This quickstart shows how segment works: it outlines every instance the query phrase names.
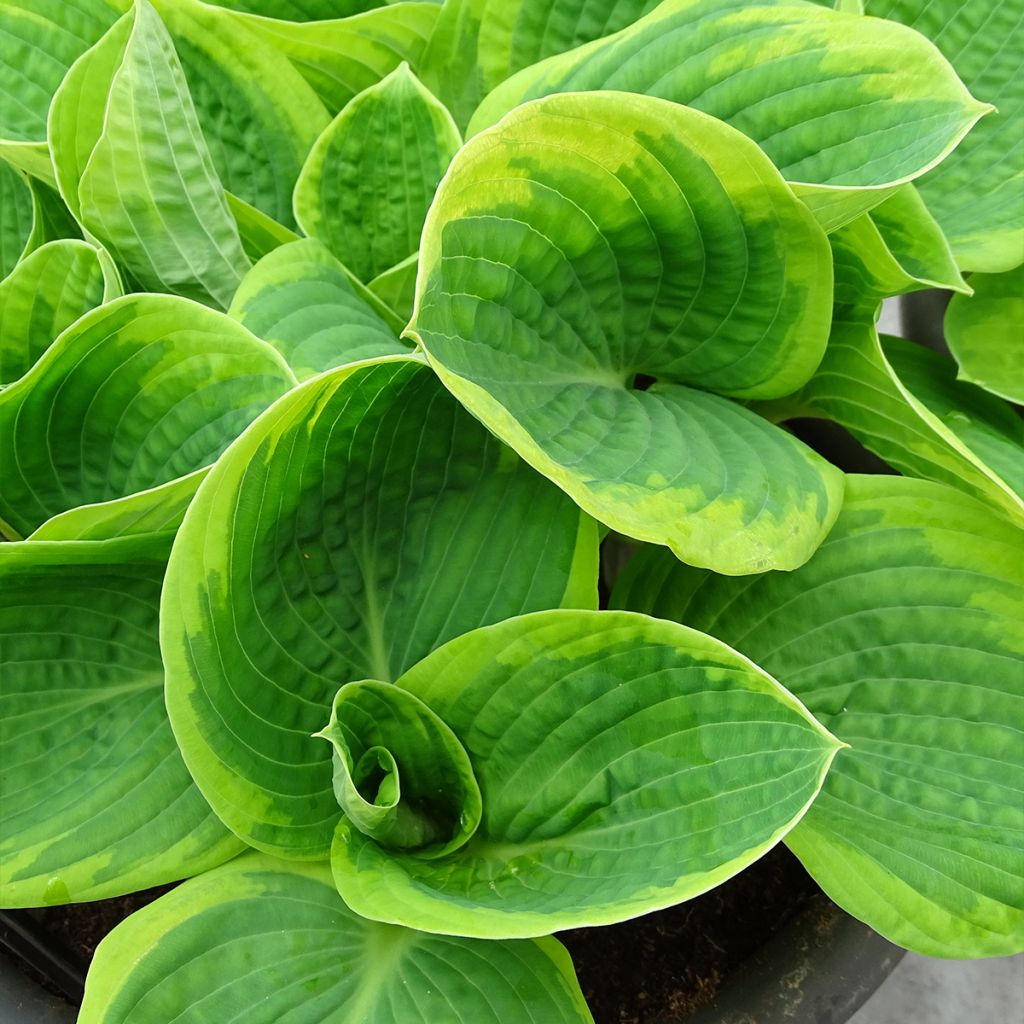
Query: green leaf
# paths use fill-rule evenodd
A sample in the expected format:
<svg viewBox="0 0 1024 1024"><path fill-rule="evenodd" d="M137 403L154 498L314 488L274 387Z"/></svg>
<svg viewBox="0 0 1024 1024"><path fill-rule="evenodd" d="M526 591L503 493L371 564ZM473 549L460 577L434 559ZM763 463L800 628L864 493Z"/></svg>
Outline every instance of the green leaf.
<svg viewBox="0 0 1024 1024"><path fill-rule="evenodd" d="M129 295L104 305L80 318L51 346L28 373L0 393L0 459L6 470L0 485L0 517L18 534L25 535L51 517L86 504L115 501L148 490L130 503L132 516L157 506L169 487L175 504L180 503L180 479L211 463L254 417L296 381L281 356L229 318L190 301L171 296ZM106 515L125 515L120 505L105 509ZM82 509L79 514L91 517L97 510Z"/></svg>
<svg viewBox="0 0 1024 1024"><path fill-rule="evenodd" d="M972 385L955 381L955 363L918 345L892 338L880 339L873 322L856 316L849 319L837 318L824 360L812 380L802 390L776 403L766 403L758 410L776 420L799 416L831 419L849 431L858 441L903 474L949 484L988 503L1024 525L1024 426L1008 406Z"/></svg>
<svg viewBox="0 0 1024 1024"><path fill-rule="evenodd" d="M330 368L377 356L409 352L407 347L397 339L395 331L357 294L345 269L318 240L308 239L282 245L263 258L243 280L228 311L231 316L279 351L301 381Z"/></svg>
<svg viewBox="0 0 1024 1024"><path fill-rule="evenodd" d="M196 1024L240 1018L252 1024L321 1024L326 1021L381 1024L593 1024L565 949L553 939L498 943L429 935L369 922L353 914L336 895L326 866L285 863L252 852L171 892L124 921L100 944L88 978L79 1024L152 1024L156 1021Z"/></svg>
<svg viewBox="0 0 1024 1024"><path fill-rule="evenodd" d="M49 117L49 135L59 189L64 200L83 226L148 290L173 292L225 308L248 265L177 57L171 39L148 0L137 0L136 6L74 64L55 95Z"/></svg>
<svg viewBox="0 0 1024 1024"><path fill-rule="evenodd" d="M82 53L99 40L126 8L127 0L24 0L5 0L0 9L0 111L0 153L21 170L52 182L53 174L46 139L47 112L53 96L69 68Z"/></svg>
<svg viewBox="0 0 1024 1024"><path fill-rule="evenodd" d="M433 35L418 67L426 84L447 104L460 127L465 127L479 104L488 93L514 73L549 57L618 31L656 7L659 0L549 0L460 0L444 4Z"/></svg>
<svg viewBox="0 0 1024 1024"><path fill-rule="evenodd" d="M391 357L330 371L304 383L273 406L221 457L200 488L176 539L164 593L162 646L168 670L167 704L184 756L202 790L228 825L255 847L309 859L326 856L340 810L331 789L331 749L311 734L323 728L339 684L368 678L391 681L444 641L480 625L549 606L596 606L597 530L592 521L488 434L453 400L419 359Z"/></svg>
<svg viewBox="0 0 1024 1024"><path fill-rule="evenodd" d="M335 20L294 23L238 13L231 16L286 55L312 87L331 113L337 113L357 95L381 80L405 61L416 67L442 10L437 2L402 2L391 4L348 17L335 16Z"/></svg>
<svg viewBox="0 0 1024 1024"><path fill-rule="evenodd" d="M846 503L833 531L809 564L791 573L773 573L739 581L687 569L653 548L639 557L627 571L612 602L684 621L733 645L783 682L849 749L840 751L817 801L786 840L832 899L893 941L926 954L957 958L1013 954L1024 949L1024 882L1019 869L1024 830L1024 749L1019 728L1024 710L1024 568L1022 533L970 497L935 483L881 476L849 478Z"/></svg>
<svg viewBox="0 0 1024 1024"><path fill-rule="evenodd" d="M307 153L331 118L318 97L284 55L226 11L214 9L198 0L153 0L173 40L212 160L224 188L288 228L293 227L292 192Z"/></svg>
<svg viewBox="0 0 1024 1024"><path fill-rule="evenodd" d="M247 256L254 262L283 245L299 240L300 236L292 230L282 225L248 203L228 192L226 196L229 208L235 219L243 248Z"/></svg>
<svg viewBox="0 0 1024 1024"><path fill-rule="evenodd" d="M388 0L207 0L211 5L266 17L297 22L326 20L332 18L347 17L382 5Z"/></svg>
<svg viewBox="0 0 1024 1024"><path fill-rule="evenodd" d="M842 475L797 441L739 406L707 391L743 398L791 392L811 375L823 353L831 310L830 256L825 235L758 148L732 128L698 112L654 98L615 93L552 96L520 108L462 148L439 190L423 232L415 314L406 334L421 343L444 383L469 410L601 522L627 535L668 545L682 558L732 574L801 564L821 541L837 511Z"/></svg>
<svg viewBox="0 0 1024 1024"><path fill-rule="evenodd" d="M950 349L960 368L959 377L1008 400L1024 404L1024 267L1002 274L971 274L970 283L975 293L973 297L954 296L947 310L945 320L945 335Z"/></svg>
<svg viewBox="0 0 1024 1024"><path fill-rule="evenodd" d="M118 295L116 272L105 253L84 241L69 239L47 243L27 256L0 285L0 385L10 383L23 375L64 329L89 310Z"/></svg>
<svg viewBox="0 0 1024 1024"><path fill-rule="evenodd" d="M334 698L329 724L317 736L332 742L334 793L349 823L385 848L398 851L414 850L419 857L441 857L465 844L477 829L481 816L481 794L467 753L449 727L417 697L389 683L368 680L346 683Z"/></svg>
<svg viewBox="0 0 1024 1024"><path fill-rule="evenodd" d="M419 261L417 252L379 275L368 283L368 289L391 309L395 312L402 322L403 326L408 323L412 316L415 300L415 292Z"/></svg>
<svg viewBox="0 0 1024 1024"><path fill-rule="evenodd" d="M482 820L469 842L441 858L386 849L342 820L336 833L331 865L344 902L362 916L446 934L495 938L539 936L561 928L613 923L689 899L720 883L757 859L797 822L819 789L838 745L791 695L760 669L715 639L673 624L629 613L561 610L535 613L483 628L453 640L408 671L394 684L418 698L452 729L468 755L484 798Z"/></svg>
<svg viewBox="0 0 1024 1024"><path fill-rule="evenodd" d="M559 92L606 89L645 93L687 105L722 119L758 143L788 181L801 184L800 195L814 207L820 206L830 229L887 197L887 188L912 180L940 162L991 107L973 99L942 55L919 34L894 23L852 15L789 0L667 0L642 19L614 35L527 68L491 93L471 120L469 134L477 132L526 100Z"/></svg>
<svg viewBox="0 0 1024 1024"><path fill-rule="evenodd" d="M197 791L180 757L166 717L157 630L158 601L168 544L126 542L99 544L0 543L0 757L4 774L0 819L0 906L37 906L116 896L204 871L239 853L242 845L226 831Z"/></svg>
<svg viewBox="0 0 1024 1024"><path fill-rule="evenodd" d="M364 282L376 277L416 252L424 220L438 184L462 141L449 113L404 64L381 81L354 98L333 121L312 148L294 192L296 220L307 235L318 238Z"/></svg>
<svg viewBox="0 0 1024 1024"><path fill-rule="evenodd" d="M26 246L26 254L39 248L48 242L69 238L78 239L82 238L82 229L58 193L47 184L35 178L28 178L28 186L32 197L33 217L33 227ZM117 269L104 252L104 262L111 285L120 289L120 279Z"/></svg>
<svg viewBox="0 0 1024 1024"><path fill-rule="evenodd" d="M4 278L13 270L27 247L33 227L32 197L25 179L21 173L0 159L0 279Z"/></svg>
<svg viewBox="0 0 1024 1024"><path fill-rule="evenodd" d="M950 62L969 89L981 99L994 105L996 112L983 120L941 166L931 172L919 182L922 195L947 235L961 269L991 272L1006 271L1024 262L1024 16L1018 0L988 0L984 3L966 3L961 0L866 0L867 13L901 22L929 37Z"/></svg>

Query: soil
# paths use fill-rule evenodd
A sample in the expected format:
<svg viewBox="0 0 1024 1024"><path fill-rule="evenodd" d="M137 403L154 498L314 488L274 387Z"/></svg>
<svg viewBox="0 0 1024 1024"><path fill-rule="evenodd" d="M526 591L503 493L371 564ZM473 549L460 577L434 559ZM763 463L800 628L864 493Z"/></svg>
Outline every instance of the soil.
<svg viewBox="0 0 1024 1024"><path fill-rule="evenodd" d="M785 847L780 846L732 880L702 896L674 908L611 927L572 930L559 935L571 953L596 1024L657 1024L687 1015L712 999L725 977L786 924L819 889ZM19 958L19 965L49 990L75 1001L74 975L83 975L101 938L125 917L174 887L166 886L115 899L2 914L32 932L64 962L63 991ZM5 945L10 933L0 916L0 943ZM38 965L56 978L51 965Z"/></svg>

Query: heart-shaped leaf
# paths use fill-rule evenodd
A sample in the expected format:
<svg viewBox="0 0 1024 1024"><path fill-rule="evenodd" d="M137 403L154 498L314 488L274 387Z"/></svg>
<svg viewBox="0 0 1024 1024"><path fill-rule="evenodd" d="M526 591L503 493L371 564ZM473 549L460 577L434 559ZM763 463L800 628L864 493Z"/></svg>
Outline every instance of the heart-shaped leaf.
<svg viewBox="0 0 1024 1024"><path fill-rule="evenodd" d="M404 65L353 99L332 122L310 152L295 191L295 215L305 234L318 238L363 281L369 281L416 252L424 220L438 184L462 140L449 112Z"/></svg>
<svg viewBox="0 0 1024 1024"><path fill-rule="evenodd" d="M79 1024L152 1024L155 1020L192 1024L241 1018L253 1024L322 1024L326 1021L383 1024L593 1024L565 949L555 940L489 942L424 934L369 922L352 913L338 897L325 866L286 863L252 852L169 893L123 922L100 944L88 978Z"/></svg>
<svg viewBox="0 0 1024 1024"><path fill-rule="evenodd" d="M442 933L494 938L542 935L561 928L611 923L681 902L715 886L758 858L797 822L818 791L838 744L776 681L722 643L684 627L629 613L556 610L523 616L462 635L430 655L398 679L395 686L419 699L455 734L470 762L482 795L482 816L471 837L441 857L431 847L402 853L370 836L348 815L339 823L331 856L335 879L345 903L362 916ZM398 759L403 779L417 772L417 762ZM367 744L378 734L363 725Z"/></svg>
<svg viewBox="0 0 1024 1024"><path fill-rule="evenodd" d="M524 69L488 96L470 122L469 134L483 129L526 100L558 92L609 89L649 94L690 106L725 120L759 144L790 183L801 183L801 194L831 230L887 197L886 189L913 179L943 160L990 107L973 99L941 53L921 35L896 23L856 16L792 0L666 0L645 17L620 32Z"/></svg>
<svg viewBox="0 0 1024 1024"><path fill-rule="evenodd" d="M21 377L64 330L87 311L120 294L116 269L103 251L83 241L67 239L47 243L29 255L0 285L0 384L7 384Z"/></svg>
<svg viewBox="0 0 1024 1024"><path fill-rule="evenodd" d="M732 574L799 565L815 549L837 512L842 475L797 441L718 393L742 398L787 394L808 378L822 357L833 298L827 237L756 146L732 128L696 111L650 97L605 92L551 97L525 105L463 147L442 184L423 231L416 309L407 334L421 343L444 382L468 409L597 519L630 536L668 545L682 558Z"/></svg>
<svg viewBox="0 0 1024 1024"><path fill-rule="evenodd" d="M332 114L338 112L358 94L374 85L405 61L416 67L441 12L440 3L411 1L386 4L346 18L340 9L331 16L335 20L295 23L239 13L232 15L247 28L284 54L305 78Z"/></svg>
<svg viewBox="0 0 1024 1024"><path fill-rule="evenodd" d="M973 297L955 296L947 309L945 320L945 334L950 349L960 368L959 377L1008 400L1024 405L1024 266L1002 274L972 274L969 282L974 290Z"/></svg>
<svg viewBox="0 0 1024 1024"><path fill-rule="evenodd" d="M128 499L133 518L148 509L158 511L165 497L179 507L181 488L195 489L201 473L257 414L296 382L280 355L228 317L191 301L170 296L128 295L92 310L70 327L20 380L0 392L0 460L6 468L0 487L0 516L16 534L26 535L52 516L67 511L65 520L102 514L115 520L125 513L120 499ZM110 503L105 509L79 508L94 503ZM82 536L72 529L62 537Z"/></svg>
<svg viewBox="0 0 1024 1024"><path fill-rule="evenodd" d="M135 7L73 65L55 95L49 113L49 135L57 181L62 197L76 217L146 289L172 292L225 308L249 264L244 252L170 36L148 0L137 0Z"/></svg>
<svg viewBox="0 0 1024 1024"><path fill-rule="evenodd" d="M479 103L491 90L518 71L555 54L565 52L590 41L617 32L657 6L657 0L543 0L463 0L445 3L419 67L425 83L447 104L460 127L465 127Z"/></svg>
<svg viewBox="0 0 1024 1024"><path fill-rule="evenodd" d="M201 487L178 533L165 586L162 625L169 712L184 755L197 782L226 823L253 846L305 858L326 857L340 810L332 792L330 747L311 735L324 727L339 685L361 679L393 680L436 646L477 626L543 607L596 605L597 528L568 499L496 441L456 403L419 359L401 356L332 370L306 382L274 405L221 457Z"/></svg>
<svg viewBox="0 0 1024 1024"><path fill-rule="evenodd" d="M993 272L1008 270L1024 261L1024 18L1017 0L990 0L984 3L966 3L961 0L865 0L867 14L905 23L929 38L948 59L968 88L984 101L993 104L995 111L981 122L941 165L920 181L921 192L945 232L962 269Z"/></svg>
<svg viewBox="0 0 1024 1024"><path fill-rule="evenodd" d="M282 245L260 260L241 283L227 313L280 352L300 380L337 366L377 356L409 352L390 325L356 291L345 268L314 238Z"/></svg>
<svg viewBox="0 0 1024 1024"><path fill-rule="evenodd" d="M131 540L97 544L0 543L0 762L3 766L3 796L0 807L0 906L34 906L106 898L199 873L237 854L243 847L220 823L196 789L180 757L166 717L157 626L159 597L168 544Z"/></svg>
<svg viewBox="0 0 1024 1024"><path fill-rule="evenodd" d="M789 687L850 749L840 751L818 799L786 841L833 900L892 940L926 954L950 957L1002 956L1024 950L1024 880L1019 869L1024 830L1024 749L1019 732L1024 710L1024 543L1021 532L979 502L947 487L923 481L880 476L849 478L846 503L834 529L809 564L791 573L772 573L740 581L693 571L652 548L628 568L613 603L678 619L734 645Z"/></svg>

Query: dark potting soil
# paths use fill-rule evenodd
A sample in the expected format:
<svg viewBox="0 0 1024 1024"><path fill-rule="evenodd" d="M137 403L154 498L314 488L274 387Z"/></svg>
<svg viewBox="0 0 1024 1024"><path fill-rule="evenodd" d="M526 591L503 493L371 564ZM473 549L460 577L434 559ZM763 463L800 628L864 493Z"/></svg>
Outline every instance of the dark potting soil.
<svg viewBox="0 0 1024 1024"><path fill-rule="evenodd" d="M712 1000L727 975L763 945L800 911L818 887L787 848L781 845L730 881L693 900L613 927L576 929L557 935L571 953L585 997L597 1024L657 1024L682 1018Z"/></svg>
<svg viewBox="0 0 1024 1024"><path fill-rule="evenodd" d="M685 904L612 927L575 929L558 935L573 956L582 988L597 1024L655 1024L687 1015L712 999L726 976L793 918L818 889L795 858L782 845L732 880ZM19 912L25 915L74 966L85 969L101 939L122 919L174 887L165 886L115 899ZM19 965L40 981L39 974L23 962ZM61 994L51 983L44 987Z"/></svg>

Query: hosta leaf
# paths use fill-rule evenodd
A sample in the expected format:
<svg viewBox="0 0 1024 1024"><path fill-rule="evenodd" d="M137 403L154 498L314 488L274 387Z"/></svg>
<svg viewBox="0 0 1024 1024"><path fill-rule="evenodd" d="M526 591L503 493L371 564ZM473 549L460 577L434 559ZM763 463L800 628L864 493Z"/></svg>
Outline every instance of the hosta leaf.
<svg viewBox="0 0 1024 1024"><path fill-rule="evenodd" d="M362 916L443 933L493 937L539 936L564 927L610 923L683 901L723 881L759 857L798 821L819 788L838 746L797 701L757 667L712 637L631 613L560 611L525 616L474 631L450 642L400 677L395 685L419 698L453 731L465 748L483 795L482 819L472 838L447 856L432 857L386 849L342 819L336 834L331 864L344 902ZM404 778L419 766L398 762Z"/></svg>
<svg viewBox="0 0 1024 1024"><path fill-rule="evenodd" d="M1019 868L1024 829L1024 750L1020 729L1024 708L1024 547L1022 533L973 499L939 484L891 477L850 477L844 509L832 533L809 563L790 574L771 573L740 582L687 569L652 549L629 568L613 601L684 621L735 646L789 687L850 749L840 751L817 800L787 841L833 900L895 942L930 955L968 957L1010 954L1024 949L1024 884Z"/></svg>
<svg viewBox="0 0 1024 1024"><path fill-rule="evenodd" d="M389 0L206 0L213 5L269 18L300 22L323 20L350 16L382 5Z"/></svg>
<svg viewBox="0 0 1024 1024"><path fill-rule="evenodd" d="M493 942L429 935L369 922L353 914L338 897L325 866L288 863L253 853L187 883L125 920L100 944L88 978L79 1024L151 1024L155 1021L195 1024L239 1018L255 1024L317 1024L329 1021L370 1024L593 1024L565 949L555 940Z"/></svg>
<svg viewBox="0 0 1024 1024"><path fill-rule="evenodd" d="M596 604L596 528L563 496L477 425L417 358L392 357L331 371L306 382L267 411L219 460L192 503L176 539L164 595L162 645L168 669L167 700L175 732L194 777L225 822L254 846L309 859L326 856L340 811L331 789L331 748L311 735L327 724L330 705L341 683L363 679L393 680L440 643L480 625L549 606Z"/></svg>
<svg viewBox="0 0 1024 1024"><path fill-rule="evenodd" d="M82 230L59 194L49 185L35 178L28 178L28 185L32 198L33 224L26 248L26 253L34 251L48 242L68 238L82 238ZM120 282L119 274L111 261L107 258L104 263L109 267L108 276Z"/></svg>
<svg viewBox="0 0 1024 1024"><path fill-rule="evenodd" d="M417 252L392 267L369 282L367 286L371 293L377 297L396 313L404 325L411 319L415 301L415 288L419 262Z"/></svg>
<svg viewBox="0 0 1024 1024"><path fill-rule="evenodd" d="M775 405L768 403L760 410L778 420L797 416L829 418L843 426L862 444L903 474L949 484L986 501L1024 525L1024 425L1007 405L970 384L955 381L955 364L919 345L893 338L880 339L872 322L857 318L836 320L825 357L814 377L803 389Z"/></svg>
<svg viewBox="0 0 1024 1024"><path fill-rule="evenodd" d="M908 24L934 42L976 97L994 105L997 111L983 120L946 161L920 181L922 194L944 230L963 269L993 272L1008 270L1024 261L1024 12L1018 0L988 0L984 3L965 3L960 0L866 0L867 13Z"/></svg>
<svg viewBox="0 0 1024 1024"><path fill-rule="evenodd" d="M960 377L1006 399L1024 404L1024 267L1009 272L995 275L971 274L970 283L975 293L973 297L957 296L950 302L945 319L945 335L951 351L960 368Z"/></svg>
<svg viewBox="0 0 1024 1024"><path fill-rule="evenodd" d="M193 784L177 750L164 710L157 628L158 602L168 544L121 542L101 544L0 543L0 762L3 766L3 798L0 809L0 906L35 906L116 896L204 871L235 855L243 847L219 822Z"/></svg>
<svg viewBox="0 0 1024 1024"><path fill-rule="evenodd" d="M352 100L333 121L311 150L295 190L295 215L304 233L318 238L363 281L368 281L415 253L427 211L440 180L462 140L450 114L404 65Z"/></svg>
<svg viewBox="0 0 1024 1024"><path fill-rule="evenodd" d="M940 53L920 35L896 24L786 0L752 3L747 0L667 0L643 18L618 33L523 70L488 96L472 119L469 133L481 130L523 101L557 92L606 89L645 93L690 106L725 120L759 144L790 183L802 183L801 195L814 206L821 205L823 220L832 228L887 197L886 187L912 180L942 160L990 107L973 99Z"/></svg>
<svg viewBox="0 0 1024 1024"><path fill-rule="evenodd" d="M293 230L284 226L243 200L227 192L228 204L237 226L243 248L247 256L254 262L283 245L299 240L300 236Z"/></svg>
<svg viewBox="0 0 1024 1024"><path fill-rule="evenodd" d="M332 113L337 113L354 97L379 81L405 61L416 67L442 9L436 2L401 2L379 7L348 17L333 16L334 20L295 23L235 13L235 18L287 56Z"/></svg>
<svg viewBox="0 0 1024 1024"><path fill-rule="evenodd" d="M86 314L64 333L20 380L0 392L0 460L6 468L0 487L0 518L22 536L58 513L91 503L112 501L154 488L149 496L155 504L166 487L177 489L176 480L210 464L254 417L296 381L281 356L224 315L187 300L170 296L128 295Z"/></svg>
<svg viewBox="0 0 1024 1024"><path fill-rule="evenodd" d="M26 249L33 227L33 216L32 197L25 179L21 173L0 159L0 280L12 271Z"/></svg>
<svg viewBox="0 0 1024 1024"><path fill-rule="evenodd" d="M153 0L172 37L214 165L224 188L287 227L293 227L292 193L306 154L330 119L320 100L287 58L227 12L214 9L198 0Z"/></svg>
<svg viewBox="0 0 1024 1024"><path fill-rule="evenodd" d="M322 244L312 238L283 245L264 257L243 280L228 312L253 333L278 349L300 381L333 367L376 356L408 352L408 348L397 339L395 331L356 292L343 267Z"/></svg>
<svg viewBox="0 0 1024 1024"><path fill-rule="evenodd" d="M28 370L63 330L89 310L120 293L115 269L104 252L83 241L68 239L47 243L29 255L0 285L0 385L15 381Z"/></svg>
<svg viewBox="0 0 1024 1024"><path fill-rule="evenodd" d="M462 148L439 190L423 232L415 314L407 333L421 343L446 385L478 418L599 520L627 535L668 545L682 558L732 574L798 565L810 555L833 520L842 486L840 475L812 452L741 407L706 390L739 397L789 393L807 379L822 356L832 307L827 237L759 150L739 133L699 112L652 98L614 92L550 97L521 108ZM657 382L643 391L644 377Z"/></svg>
<svg viewBox="0 0 1024 1024"><path fill-rule="evenodd" d="M53 172L46 143L47 114L52 98L71 64L106 32L128 5L128 0L28 0L7 0L0 7L0 100L0 152L12 163L26 172L52 182Z"/></svg>
<svg viewBox="0 0 1024 1024"><path fill-rule="evenodd" d="M147 290L174 292L225 308L248 265L171 39L148 0L138 0L137 5L73 65L56 94L49 115L49 135L60 193L77 218Z"/></svg>
<svg viewBox="0 0 1024 1024"><path fill-rule="evenodd" d="M425 82L450 107L458 124L464 127L483 98L495 87L516 72L543 59L620 30L654 8L660 0L461 0L446 3L419 67Z"/></svg>

